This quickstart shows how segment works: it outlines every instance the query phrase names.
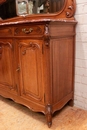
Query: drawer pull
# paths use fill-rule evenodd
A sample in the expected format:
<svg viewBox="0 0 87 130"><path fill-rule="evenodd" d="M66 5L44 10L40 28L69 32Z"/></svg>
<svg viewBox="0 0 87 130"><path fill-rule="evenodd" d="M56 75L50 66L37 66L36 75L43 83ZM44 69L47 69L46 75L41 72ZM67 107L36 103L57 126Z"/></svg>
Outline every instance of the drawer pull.
<svg viewBox="0 0 87 130"><path fill-rule="evenodd" d="M31 28L27 29L25 28L21 30L23 31L21 32L24 32L26 34L30 33L34 30Z"/></svg>

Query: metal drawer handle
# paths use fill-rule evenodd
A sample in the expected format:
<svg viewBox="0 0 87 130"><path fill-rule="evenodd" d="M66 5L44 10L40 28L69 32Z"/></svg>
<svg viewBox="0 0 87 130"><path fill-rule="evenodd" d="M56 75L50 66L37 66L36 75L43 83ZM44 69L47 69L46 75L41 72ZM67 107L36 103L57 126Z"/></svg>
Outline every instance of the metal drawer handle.
<svg viewBox="0 0 87 130"><path fill-rule="evenodd" d="M30 33L34 30L31 28L27 29L25 28L21 30L23 31L21 32L24 32L26 34Z"/></svg>

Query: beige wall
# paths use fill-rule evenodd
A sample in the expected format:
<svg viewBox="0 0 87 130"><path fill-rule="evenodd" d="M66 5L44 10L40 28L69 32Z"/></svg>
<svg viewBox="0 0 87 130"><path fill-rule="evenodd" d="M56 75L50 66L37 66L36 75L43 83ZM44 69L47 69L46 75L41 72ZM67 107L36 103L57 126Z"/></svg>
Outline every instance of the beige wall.
<svg viewBox="0 0 87 130"><path fill-rule="evenodd" d="M74 102L75 106L78 106L79 107L87 110L87 0L76 0L76 12L75 17L78 22L76 29L76 49L75 64L75 93L74 100L75 98Z"/></svg>

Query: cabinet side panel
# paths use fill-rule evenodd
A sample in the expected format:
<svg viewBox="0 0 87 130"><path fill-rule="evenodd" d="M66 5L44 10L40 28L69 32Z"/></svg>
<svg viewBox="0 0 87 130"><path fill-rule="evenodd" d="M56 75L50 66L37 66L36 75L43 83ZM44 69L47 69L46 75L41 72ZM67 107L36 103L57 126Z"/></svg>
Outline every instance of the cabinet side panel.
<svg viewBox="0 0 87 130"><path fill-rule="evenodd" d="M54 104L61 100L66 96L73 91L73 84L72 86L73 82L73 38L61 38L57 40L54 40L51 42L53 47L53 53L52 51L53 55L52 53L53 57L52 57L53 59L53 102Z"/></svg>

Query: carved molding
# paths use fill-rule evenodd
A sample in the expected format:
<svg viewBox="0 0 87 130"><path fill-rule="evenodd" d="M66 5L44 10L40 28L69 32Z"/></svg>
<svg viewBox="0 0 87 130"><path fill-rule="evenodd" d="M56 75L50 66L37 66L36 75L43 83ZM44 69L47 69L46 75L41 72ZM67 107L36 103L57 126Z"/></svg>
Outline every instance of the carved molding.
<svg viewBox="0 0 87 130"><path fill-rule="evenodd" d="M71 2L69 3L72 3L68 6L66 11L65 11L67 19L68 18L72 18L70 17L74 16L75 10L75 0L70 0Z"/></svg>
<svg viewBox="0 0 87 130"><path fill-rule="evenodd" d="M46 24L45 27L44 37L45 45L48 46L49 46L50 42L50 37L48 24Z"/></svg>

